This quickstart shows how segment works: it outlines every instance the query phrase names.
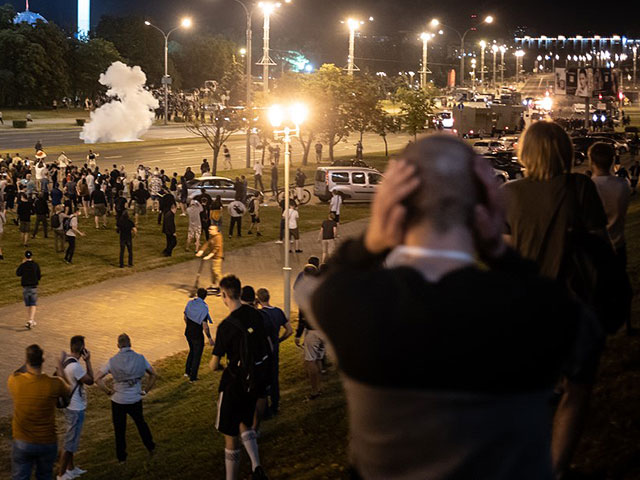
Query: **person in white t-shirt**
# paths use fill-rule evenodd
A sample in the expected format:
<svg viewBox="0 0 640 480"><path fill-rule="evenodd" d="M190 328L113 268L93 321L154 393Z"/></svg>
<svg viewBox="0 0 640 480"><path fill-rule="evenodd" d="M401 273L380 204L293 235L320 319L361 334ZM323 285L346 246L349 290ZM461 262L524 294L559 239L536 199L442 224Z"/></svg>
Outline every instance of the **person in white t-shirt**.
<svg viewBox="0 0 640 480"><path fill-rule="evenodd" d="M95 178L92 172L90 171L89 171L86 176L86 181L89 191L90 196L94 191L95 189Z"/></svg>
<svg viewBox="0 0 640 480"><path fill-rule="evenodd" d="M63 228L68 246L65 255L64 262L71 264L72 262L76 244L76 235L85 236L85 234L78 229L78 210L74 208L74 211L68 217L63 220Z"/></svg>
<svg viewBox="0 0 640 480"><path fill-rule="evenodd" d="M70 159L66 156L65 152L61 152L57 159L58 166L61 170L62 169L66 168L71 163Z"/></svg>
<svg viewBox="0 0 640 480"><path fill-rule="evenodd" d="M297 204L293 200L290 204L288 212L289 230L289 236L294 240L295 252L298 253L302 253L302 250L300 248L299 231L298 227L299 213L297 209ZM283 212L283 218L286 214Z"/></svg>
<svg viewBox="0 0 640 480"><path fill-rule="evenodd" d="M262 179L263 169L263 165L260 161L256 161L253 168L254 172L254 188L258 190L258 185L260 186L259 189L260 192L264 192L264 187Z"/></svg>
<svg viewBox="0 0 640 480"><path fill-rule="evenodd" d="M94 381L94 375L89 352L85 347L85 340L83 336L73 336L70 342L70 352L63 361L64 375L69 384L72 393L69 404L64 412L66 427L62 452L60 458L58 480L70 480L87 472L74 465L74 454L77 452L84 422L87 405L87 394L85 390L85 385L92 385ZM84 360L86 366L81 365L80 360Z"/></svg>

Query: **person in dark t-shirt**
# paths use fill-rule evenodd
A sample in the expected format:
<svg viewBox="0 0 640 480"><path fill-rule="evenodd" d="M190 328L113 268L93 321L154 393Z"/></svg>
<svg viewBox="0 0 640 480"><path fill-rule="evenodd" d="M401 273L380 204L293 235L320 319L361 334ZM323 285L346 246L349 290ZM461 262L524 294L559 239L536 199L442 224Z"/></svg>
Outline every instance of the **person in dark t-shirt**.
<svg viewBox="0 0 640 480"><path fill-rule="evenodd" d="M335 241L337 233L337 223L336 223L334 214L332 211L327 219L322 222L319 234L319 240L322 246L322 255L321 262L326 263L327 259L332 253L335 247Z"/></svg>
<svg viewBox="0 0 640 480"><path fill-rule="evenodd" d="M127 249L128 253L128 266L133 267L133 248L132 243L133 237L137 232L134 222L129 217L127 210L124 210L121 214L117 224L120 240L120 249L119 264L120 268L124 268L124 250Z"/></svg>

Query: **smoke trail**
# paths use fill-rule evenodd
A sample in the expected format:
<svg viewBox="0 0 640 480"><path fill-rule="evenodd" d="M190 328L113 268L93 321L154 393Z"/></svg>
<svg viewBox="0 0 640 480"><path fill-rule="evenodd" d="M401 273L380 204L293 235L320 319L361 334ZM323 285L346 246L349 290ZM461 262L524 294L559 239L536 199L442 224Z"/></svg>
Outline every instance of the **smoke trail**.
<svg viewBox="0 0 640 480"><path fill-rule="evenodd" d="M90 120L84 127L79 137L86 143L109 142L122 142L139 140L142 135L151 127L154 117L153 109L159 106L158 102L151 93L143 88L146 82L146 76L139 66L130 67L119 61L113 63L106 72L100 75L99 82L108 87L107 96L113 98L110 102L105 104L90 114Z"/></svg>

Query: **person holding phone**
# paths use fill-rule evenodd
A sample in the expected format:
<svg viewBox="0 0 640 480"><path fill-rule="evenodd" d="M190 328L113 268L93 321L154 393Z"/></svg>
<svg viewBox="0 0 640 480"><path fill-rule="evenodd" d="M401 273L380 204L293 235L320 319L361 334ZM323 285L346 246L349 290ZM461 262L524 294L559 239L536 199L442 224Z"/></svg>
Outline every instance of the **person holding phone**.
<svg viewBox="0 0 640 480"><path fill-rule="evenodd" d="M69 382L71 390L71 396L69 404L64 410L66 428L64 438L63 448L60 455L58 480L70 480L87 472L74 464L74 456L78 449L85 418L85 413L87 406L87 395L84 386L94 384L94 374L91 362L91 356L85 345L85 340L83 336L78 335L72 337L70 341L70 353L66 354L62 364L65 379ZM86 362L84 368L79 360Z"/></svg>
<svg viewBox="0 0 640 480"><path fill-rule="evenodd" d="M538 276L534 267L503 242L504 214L492 168L467 144L451 135L433 134L406 148L402 159L391 163L375 196L369 225L363 238L346 241L331 258L325 275L306 277L295 291L296 301L332 346L342 375L349 410L350 454L353 478L492 478L551 479L549 397L562 371L582 318L580 308L559 285Z"/></svg>

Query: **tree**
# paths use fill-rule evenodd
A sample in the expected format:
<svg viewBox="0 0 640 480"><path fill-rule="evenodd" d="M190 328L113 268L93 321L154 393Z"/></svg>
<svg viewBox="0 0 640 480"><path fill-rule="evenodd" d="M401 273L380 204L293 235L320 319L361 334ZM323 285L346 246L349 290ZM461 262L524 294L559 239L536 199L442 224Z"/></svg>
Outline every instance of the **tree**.
<svg viewBox="0 0 640 480"><path fill-rule="evenodd" d="M412 89L400 87L395 95L400 104L400 109L402 113L402 119L403 129L414 136L414 141L417 137L417 133L424 130L429 115L432 111L432 99L423 89Z"/></svg>
<svg viewBox="0 0 640 480"><path fill-rule="evenodd" d="M69 64L71 75L71 90L73 94L82 97L96 98L100 92L103 92L106 88L98 82L99 77L114 61L122 61L120 54L112 43L106 40L99 38L94 38L86 41L71 40L71 46L69 54Z"/></svg>
<svg viewBox="0 0 640 480"><path fill-rule="evenodd" d="M364 131L371 129L373 116L379 113L380 91L379 87L376 81L370 77L369 76L359 77L352 82L353 90L349 96L349 103L347 104L348 120L350 129L360 134L360 141L362 142Z"/></svg>
<svg viewBox="0 0 640 480"><path fill-rule="evenodd" d="M203 88L205 81L211 80L222 81L226 72L231 71L234 61L234 52L238 50L236 44L220 36L200 35L190 35L181 42L176 44L171 54L174 64L182 79L184 88Z"/></svg>
<svg viewBox="0 0 640 480"><path fill-rule="evenodd" d="M399 131L399 122L396 118L388 114L386 110L379 105L378 105L371 115L371 130L383 139L385 147L385 157L388 157L388 150L387 135L391 133L395 133Z"/></svg>
<svg viewBox="0 0 640 480"><path fill-rule="evenodd" d="M241 114L236 110L217 104L214 111L213 123L209 123L201 122L196 118L188 123L185 127L187 131L204 139L212 149L213 153L213 157L212 174L216 176L219 153L223 145L232 134L243 128L245 123L242 118Z"/></svg>

